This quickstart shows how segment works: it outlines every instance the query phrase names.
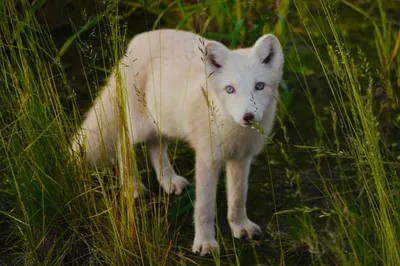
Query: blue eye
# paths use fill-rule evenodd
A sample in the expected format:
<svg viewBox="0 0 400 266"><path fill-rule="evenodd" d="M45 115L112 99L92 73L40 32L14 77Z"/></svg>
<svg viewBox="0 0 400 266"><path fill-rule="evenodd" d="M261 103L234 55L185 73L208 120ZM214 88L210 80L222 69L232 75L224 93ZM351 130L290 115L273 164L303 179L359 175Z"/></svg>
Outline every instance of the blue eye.
<svg viewBox="0 0 400 266"><path fill-rule="evenodd" d="M265 86L266 85L262 82L258 82L255 87L256 90L263 90Z"/></svg>
<svg viewBox="0 0 400 266"><path fill-rule="evenodd" d="M229 86L231 85L228 86L225 88L227 93L230 94L234 93L235 92L235 88L234 90L233 86Z"/></svg>

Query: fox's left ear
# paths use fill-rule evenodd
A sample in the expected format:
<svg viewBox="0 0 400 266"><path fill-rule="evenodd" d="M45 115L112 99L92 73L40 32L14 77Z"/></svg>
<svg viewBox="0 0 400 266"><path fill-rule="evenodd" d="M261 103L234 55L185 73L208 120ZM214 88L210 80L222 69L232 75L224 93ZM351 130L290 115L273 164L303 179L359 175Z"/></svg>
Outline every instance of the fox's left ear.
<svg viewBox="0 0 400 266"><path fill-rule="evenodd" d="M259 38L256 42L252 48L252 52L255 56L259 57L262 63L267 65L274 69L282 69L283 67L284 59L281 45L278 39L272 34L268 34Z"/></svg>

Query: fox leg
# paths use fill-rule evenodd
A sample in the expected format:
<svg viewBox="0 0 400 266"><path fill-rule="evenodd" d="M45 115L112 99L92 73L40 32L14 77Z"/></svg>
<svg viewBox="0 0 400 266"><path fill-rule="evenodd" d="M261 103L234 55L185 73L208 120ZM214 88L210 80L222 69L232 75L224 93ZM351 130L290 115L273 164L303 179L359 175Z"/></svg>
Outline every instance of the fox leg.
<svg viewBox="0 0 400 266"><path fill-rule="evenodd" d="M128 154L132 155L133 150L133 146L131 142L127 139L125 143L121 141L121 138L119 138L118 143L118 147L117 158L120 178L122 187L126 184L127 185L132 185L134 198L138 198L141 191L147 192L147 189L137 177L135 173L135 167L134 169L135 162L128 162L133 156L128 156ZM128 163L132 164L130 168L128 165ZM125 147L122 150L122 144ZM127 142L128 142L128 145L124 145ZM126 190L125 192L124 192L127 197ZM125 187L124 189L126 189L126 185Z"/></svg>
<svg viewBox="0 0 400 266"><path fill-rule="evenodd" d="M196 165L195 169L196 171L195 175L196 183L196 195L194 211L195 235L192 251L203 256L213 251L218 252L219 246L216 240L215 231L215 211L216 207L215 203L216 197L216 191L220 170L220 162L218 159L213 161L209 153L207 154L200 154L196 153Z"/></svg>
<svg viewBox="0 0 400 266"><path fill-rule="evenodd" d="M234 237L252 239L261 234L260 227L247 218L246 203L248 187L248 179L252 157L247 157L240 160L229 159L226 164L227 184L228 208L228 220L233 233Z"/></svg>
<svg viewBox="0 0 400 266"><path fill-rule="evenodd" d="M180 176L175 173L171 164L167 152L168 143L162 139L161 143L153 141L148 144L150 157L151 162L156 172L159 183L163 188L167 194L174 194L178 195L182 193L184 188L190 183L184 178Z"/></svg>
<svg viewBox="0 0 400 266"><path fill-rule="evenodd" d="M126 131L117 132L118 136L118 144L117 157L118 163L121 182L122 186L126 182L133 187L133 194L136 199L142 191L147 192L146 187L141 183L140 177L138 178L135 173L135 169L136 161L129 161L133 159L133 146L141 142L145 141L152 136L152 129L149 125L148 121L141 116L137 114L136 110L131 111L127 106L126 125ZM132 165L129 168L129 162Z"/></svg>

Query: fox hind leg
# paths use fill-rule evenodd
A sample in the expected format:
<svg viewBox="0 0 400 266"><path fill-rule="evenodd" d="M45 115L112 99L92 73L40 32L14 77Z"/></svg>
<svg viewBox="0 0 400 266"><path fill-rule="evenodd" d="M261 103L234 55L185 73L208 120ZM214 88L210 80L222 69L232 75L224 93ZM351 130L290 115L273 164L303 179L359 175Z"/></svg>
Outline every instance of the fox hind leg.
<svg viewBox="0 0 400 266"><path fill-rule="evenodd" d="M134 111L130 111L128 107L127 112L127 132L118 132L118 138L117 157L121 182L122 186L126 188L125 184L132 186L133 190L133 194L136 199L142 192L147 193L147 189L142 183L139 177L136 176L135 172L135 162L133 156L133 146L151 137L152 128L147 125L149 125L148 121L144 119ZM126 191L124 196L127 196Z"/></svg>
<svg viewBox="0 0 400 266"><path fill-rule="evenodd" d="M118 159L118 166L121 184L124 190L128 187L124 185L130 185L132 186L134 198L138 198L141 192L147 193L147 190L140 180L141 179L136 177L134 166L134 162L130 160L133 157L128 156L129 153L132 154L133 146L129 141L129 145L125 145L124 144L119 137L118 144L118 155L117 153ZM128 195L125 190L124 195L126 196ZM131 161L131 165L128 166L129 161ZM124 145L124 149L122 149L122 145Z"/></svg>
<svg viewBox="0 0 400 266"><path fill-rule="evenodd" d="M174 194L178 195L182 193L184 189L189 183L185 178L176 174L171 164L167 153L167 149L168 145L166 141L162 140L160 144L158 141L153 141L148 144L150 159L153 166L156 172L159 183L163 188L167 194Z"/></svg>

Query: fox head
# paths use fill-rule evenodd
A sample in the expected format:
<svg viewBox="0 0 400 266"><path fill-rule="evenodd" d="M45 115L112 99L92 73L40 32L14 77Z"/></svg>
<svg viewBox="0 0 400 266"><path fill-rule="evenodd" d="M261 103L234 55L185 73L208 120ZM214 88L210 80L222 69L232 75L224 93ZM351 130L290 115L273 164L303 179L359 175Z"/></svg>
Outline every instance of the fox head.
<svg viewBox="0 0 400 266"><path fill-rule="evenodd" d="M278 93L278 87L281 80L283 69L283 55L280 43L276 37L270 33L259 38L254 45L250 48L234 50L230 50L221 43L213 41L208 42L205 47L206 61L206 67L209 77L209 86L213 88L220 103L235 122L242 126L247 127L255 123L262 121L266 111L271 104L276 104Z"/></svg>

